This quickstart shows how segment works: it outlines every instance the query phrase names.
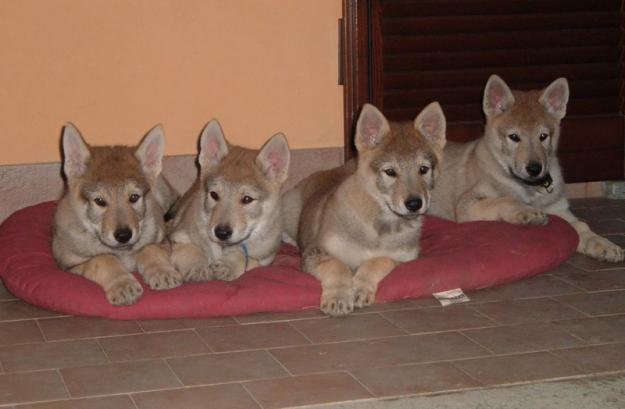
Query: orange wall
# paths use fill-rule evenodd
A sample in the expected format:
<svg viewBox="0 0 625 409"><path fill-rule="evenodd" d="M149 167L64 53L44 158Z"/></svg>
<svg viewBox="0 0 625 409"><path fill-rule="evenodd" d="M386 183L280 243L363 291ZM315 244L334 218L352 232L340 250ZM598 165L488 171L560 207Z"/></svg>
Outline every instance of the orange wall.
<svg viewBox="0 0 625 409"><path fill-rule="evenodd" d="M227 136L233 142L257 148L269 136L278 131L286 132L292 148L342 146L342 88L337 85L337 21L341 12L341 0L0 0L0 164L50 162L59 161L58 142L61 126L67 121L73 121L92 144L133 143L158 121L165 125L168 155L195 153L196 139L203 125L214 116L220 120Z"/></svg>

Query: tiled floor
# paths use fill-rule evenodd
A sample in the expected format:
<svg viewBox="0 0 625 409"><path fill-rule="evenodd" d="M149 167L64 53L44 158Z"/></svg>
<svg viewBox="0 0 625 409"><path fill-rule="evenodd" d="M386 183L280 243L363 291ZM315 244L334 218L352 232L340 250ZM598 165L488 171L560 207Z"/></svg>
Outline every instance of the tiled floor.
<svg viewBox="0 0 625 409"><path fill-rule="evenodd" d="M0 286L0 407L37 409L280 408L322 403L460 390L625 371L625 264L605 264L577 255L553 272L502 287L470 293L471 303L442 308L432 299L413 300L371 307L344 319L330 319L313 310L295 314L263 314L231 318L161 321L115 321L62 316L35 308L16 300ZM575 200L575 211L598 231L625 246L625 202L593 199Z"/></svg>

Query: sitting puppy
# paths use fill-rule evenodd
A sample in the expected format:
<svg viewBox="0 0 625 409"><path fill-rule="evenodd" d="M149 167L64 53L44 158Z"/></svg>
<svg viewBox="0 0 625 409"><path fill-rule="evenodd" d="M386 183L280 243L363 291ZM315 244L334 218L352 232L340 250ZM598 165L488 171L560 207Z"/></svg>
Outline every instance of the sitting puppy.
<svg viewBox="0 0 625 409"><path fill-rule="evenodd" d="M164 214L178 196L161 174L161 165L164 148L163 129L159 125L151 130L137 147L117 146L91 147L85 143L76 127L70 123L63 128L62 147L64 158L63 171L66 177L66 188L57 208L54 223L53 252L59 266L95 282L103 288L110 303L116 305L132 304L144 293L141 285L130 272L137 268L151 289L166 289L178 286L182 283L182 275L175 270L169 261L167 253L158 245L165 237Z"/></svg>
<svg viewBox="0 0 625 409"><path fill-rule="evenodd" d="M624 251L618 246L592 232L586 223L580 221L570 212L568 202L564 194L564 182L556 154L560 132L560 121L565 116L569 93L568 81L563 78L557 79L542 91L512 91L500 77L492 75L486 84L483 100L483 110L486 116L485 135L478 140L463 144L448 144L445 150L446 161L441 171L441 177L432 199L432 214L460 222L478 220L500 220L517 224L546 224L548 213L560 216L571 224L579 236L578 252L600 260L618 262L624 260Z"/></svg>
<svg viewBox="0 0 625 409"><path fill-rule="evenodd" d="M429 207L430 191L434 184L446 139L446 120L438 103L431 103L410 123L388 123L383 114L372 105L366 104L363 108L357 123L355 143L359 153L358 159L335 169L315 173L302 181L285 195L283 199L287 235L296 240L302 254L302 269L320 279L322 288L321 310L328 315L341 316L351 313L354 307L364 307L374 302L378 284L398 263L410 261L418 257L422 216Z"/></svg>
<svg viewBox="0 0 625 409"><path fill-rule="evenodd" d="M175 210L175 216L171 222L169 238L172 244L172 262L188 281L201 281L215 279L231 281L239 277L246 271L259 265L265 266L272 262L281 244L282 226L281 210L279 205L281 185L287 180L290 157L290 153L285 135L278 133L266 142L260 152L228 144L217 120L212 120L205 127L200 138L200 150L198 160L200 171L196 181L183 197Z"/></svg>

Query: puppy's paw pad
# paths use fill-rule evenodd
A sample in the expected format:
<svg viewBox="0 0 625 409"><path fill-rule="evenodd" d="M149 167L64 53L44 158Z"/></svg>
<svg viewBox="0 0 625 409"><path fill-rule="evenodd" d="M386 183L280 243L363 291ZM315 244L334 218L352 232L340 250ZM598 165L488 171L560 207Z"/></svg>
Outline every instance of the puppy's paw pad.
<svg viewBox="0 0 625 409"><path fill-rule="evenodd" d="M625 252L622 248L606 239L597 235L593 235L584 241L581 251L582 253L601 261L612 262L622 262L625 257Z"/></svg>
<svg viewBox="0 0 625 409"><path fill-rule="evenodd" d="M349 290L334 290L332 291L324 291L322 296L320 308L322 312L328 315L338 317L347 315L354 311L354 299L353 292Z"/></svg>
<svg viewBox="0 0 625 409"><path fill-rule="evenodd" d="M150 288L154 290L164 290L174 288L179 286L183 283L183 278L182 274L174 270L161 270L150 273L146 278L146 281Z"/></svg>
<svg viewBox="0 0 625 409"><path fill-rule="evenodd" d="M206 281L213 279L213 275L212 271L208 265L199 263L200 264L193 265L189 270L185 276L184 281L193 281L197 282Z"/></svg>
<svg viewBox="0 0 625 409"><path fill-rule="evenodd" d="M517 212L515 215L515 222L519 224L538 225L543 225L547 223L548 219L547 215L541 210L531 207L525 207Z"/></svg>
<svg viewBox="0 0 625 409"><path fill-rule="evenodd" d="M132 276L130 277L121 279L105 290L108 301L113 305L120 305L118 306L133 304L143 293L143 289L139 282Z"/></svg>
<svg viewBox="0 0 625 409"><path fill-rule="evenodd" d="M375 300L375 294L376 294L375 290L368 289L363 287L364 288L355 288L354 295L354 306L357 308L362 308L374 304Z"/></svg>

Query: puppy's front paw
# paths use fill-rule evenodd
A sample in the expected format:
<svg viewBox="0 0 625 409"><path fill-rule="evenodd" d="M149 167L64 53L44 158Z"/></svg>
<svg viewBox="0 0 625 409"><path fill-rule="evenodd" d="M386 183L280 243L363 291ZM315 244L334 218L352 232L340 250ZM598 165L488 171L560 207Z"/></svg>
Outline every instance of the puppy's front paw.
<svg viewBox="0 0 625 409"><path fill-rule="evenodd" d="M517 224L542 225L546 224L548 220L547 215L541 210L530 206L526 206L515 212L511 222Z"/></svg>
<svg viewBox="0 0 625 409"><path fill-rule="evenodd" d="M354 306L354 293L351 288L340 287L334 288L324 289L322 293L320 308L322 312L328 315L337 317L344 316L353 312Z"/></svg>
<svg viewBox="0 0 625 409"><path fill-rule="evenodd" d="M127 274L129 275L120 278L107 288L105 290L106 296L109 302L113 305L120 305L118 306L133 304L143 293L143 288L133 275Z"/></svg>
<svg viewBox="0 0 625 409"><path fill-rule="evenodd" d="M612 262L622 262L625 257L625 252L622 248L606 239L593 233L580 236L580 242L578 248L579 252L601 261Z"/></svg>
<svg viewBox="0 0 625 409"><path fill-rule="evenodd" d="M354 306L357 308L361 308L372 305L375 301L375 296L377 290L375 286L365 281L356 279L354 282Z"/></svg>
<svg viewBox="0 0 625 409"><path fill-rule="evenodd" d="M232 281L236 279L242 275L244 271L238 272L236 271L226 264L221 262L211 263L210 267L214 275L215 279L226 281Z"/></svg>
<svg viewBox="0 0 625 409"><path fill-rule="evenodd" d="M214 277L213 273L209 265L204 263L197 263L190 266L184 277L184 281L193 281L197 282L206 281L213 279Z"/></svg>
<svg viewBox="0 0 625 409"><path fill-rule="evenodd" d="M154 269L150 271L145 274L145 280L149 287L154 290L164 290L173 288L177 287L181 285L183 281L183 274L173 269L158 268L160 269Z"/></svg>

